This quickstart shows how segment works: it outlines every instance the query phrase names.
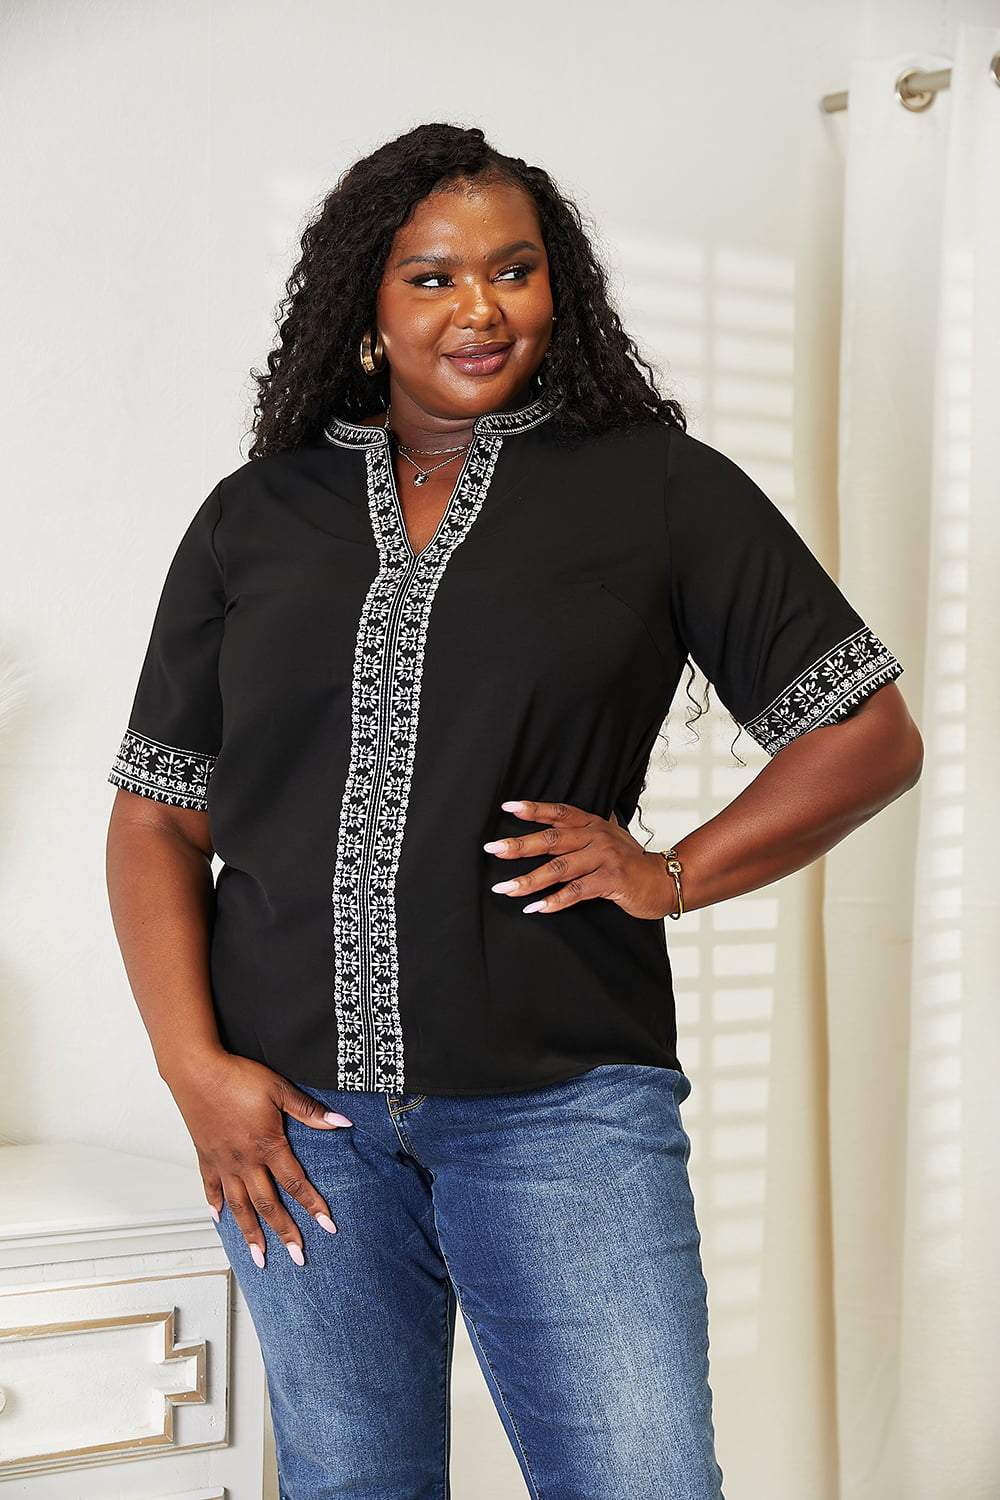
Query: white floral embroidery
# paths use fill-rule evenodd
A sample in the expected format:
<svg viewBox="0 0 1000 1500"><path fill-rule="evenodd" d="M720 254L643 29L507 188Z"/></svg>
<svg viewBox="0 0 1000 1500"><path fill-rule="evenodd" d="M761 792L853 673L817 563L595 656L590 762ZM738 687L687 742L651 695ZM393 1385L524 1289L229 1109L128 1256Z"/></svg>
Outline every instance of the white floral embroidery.
<svg viewBox="0 0 1000 1500"><path fill-rule="evenodd" d="M744 725L748 733L772 756L799 735L814 728L833 723L847 714L878 688L899 676L903 670L897 659L869 628L861 627L815 662L761 712Z"/></svg>
<svg viewBox="0 0 1000 1500"><path fill-rule="evenodd" d="M417 742L423 660L431 606L444 569L483 506L504 436L536 426L551 413L542 401L514 412L485 414L476 419L473 439L437 533L416 557L406 534L385 428L333 420L324 432L331 444L365 449L369 511L381 562L361 612L353 668L351 757L341 805L333 891L333 914L339 1089L404 1091L404 1054L398 994L399 976L395 889Z"/></svg>
<svg viewBox="0 0 1000 1500"><path fill-rule="evenodd" d="M125 733L108 780L113 784L131 792L173 805L206 811L208 782L217 756L165 745L129 728Z"/></svg>
<svg viewBox="0 0 1000 1500"><path fill-rule="evenodd" d="M475 436L501 436L523 432L537 426L551 416L552 410L543 398L524 407L508 412L499 411L483 414L475 419L473 429ZM385 429L381 425L355 424L335 416L324 430L327 440L338 446L365 448L378 445L385 441Z"/></svg>

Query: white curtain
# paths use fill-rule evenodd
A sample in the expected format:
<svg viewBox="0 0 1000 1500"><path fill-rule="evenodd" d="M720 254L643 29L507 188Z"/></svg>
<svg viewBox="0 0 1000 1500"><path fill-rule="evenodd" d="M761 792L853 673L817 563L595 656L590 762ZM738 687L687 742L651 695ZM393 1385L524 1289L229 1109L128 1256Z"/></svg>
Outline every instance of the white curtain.
<svg viewBox="0 0 1000 1500"><path fill-rule="evenodd" d="M850 74L845 218L839 474L841 587L907 667L900 685L925 736L926 760L921 786L827 857L825 902L830 1085L831 1222L839 1500L982 1500L1000 1495L1000 988L997 976L1000 722L996 651L1000 645L1000 90L990 63L1000 51L1000 29L961 25L953 58L909 54L855 65ZM897 76L911 67L951 67L951 86L920 112L911 112L894 96Z"/></svg>

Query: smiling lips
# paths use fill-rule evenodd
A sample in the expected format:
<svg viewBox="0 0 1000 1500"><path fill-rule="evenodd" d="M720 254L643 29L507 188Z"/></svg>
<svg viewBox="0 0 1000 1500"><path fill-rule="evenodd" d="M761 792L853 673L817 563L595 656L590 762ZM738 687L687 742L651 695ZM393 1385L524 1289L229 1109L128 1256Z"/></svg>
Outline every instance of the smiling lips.
<svg viewBox="0 0 1000 1500"><path fill-rule="evenodd" d="M497 372L504 365L513 343L489 342L488 343L470 344L448 352L444 355L460 372L471 375L484 376Z"/></svg>

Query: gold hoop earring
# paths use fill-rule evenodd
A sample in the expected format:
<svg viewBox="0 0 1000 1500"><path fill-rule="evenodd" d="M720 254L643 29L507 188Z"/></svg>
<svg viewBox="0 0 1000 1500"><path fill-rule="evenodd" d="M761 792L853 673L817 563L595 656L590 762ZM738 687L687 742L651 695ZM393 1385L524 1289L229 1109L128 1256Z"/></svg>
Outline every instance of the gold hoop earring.
<svg viewBox="0 0 1000 1500"><path fill-rule="evenodd" d="M385 366L385 352L381 333L376 330L376 338L374 348L372 342L372 333L370 329L362 335L360 350L360 358L363 369L367 375L373 376L380 372Z"/></svg>

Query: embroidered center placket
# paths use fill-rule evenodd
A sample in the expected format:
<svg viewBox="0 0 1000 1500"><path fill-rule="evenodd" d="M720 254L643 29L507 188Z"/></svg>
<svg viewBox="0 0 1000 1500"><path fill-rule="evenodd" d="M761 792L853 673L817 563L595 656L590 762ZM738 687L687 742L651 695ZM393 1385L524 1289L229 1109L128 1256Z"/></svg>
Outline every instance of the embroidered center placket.
<svg viewBox="0 0 1000 1500"><path fill-rule="evenodd" d="M337 424L326 430L329 441L365 447L368 502L380 563L361 612L353 667L350 763L341 805L334 879L335 1004L338 1032L338 1088L404 1092L403 1040L399 1007L399 975L395 891L399 854L405 827L417 741L423 661L432 601L449 559L468 532L485 499L502 443L501 435L484 430L481 418L436 534L421 552L414 555L405 527L385 428Z"/></svg>

